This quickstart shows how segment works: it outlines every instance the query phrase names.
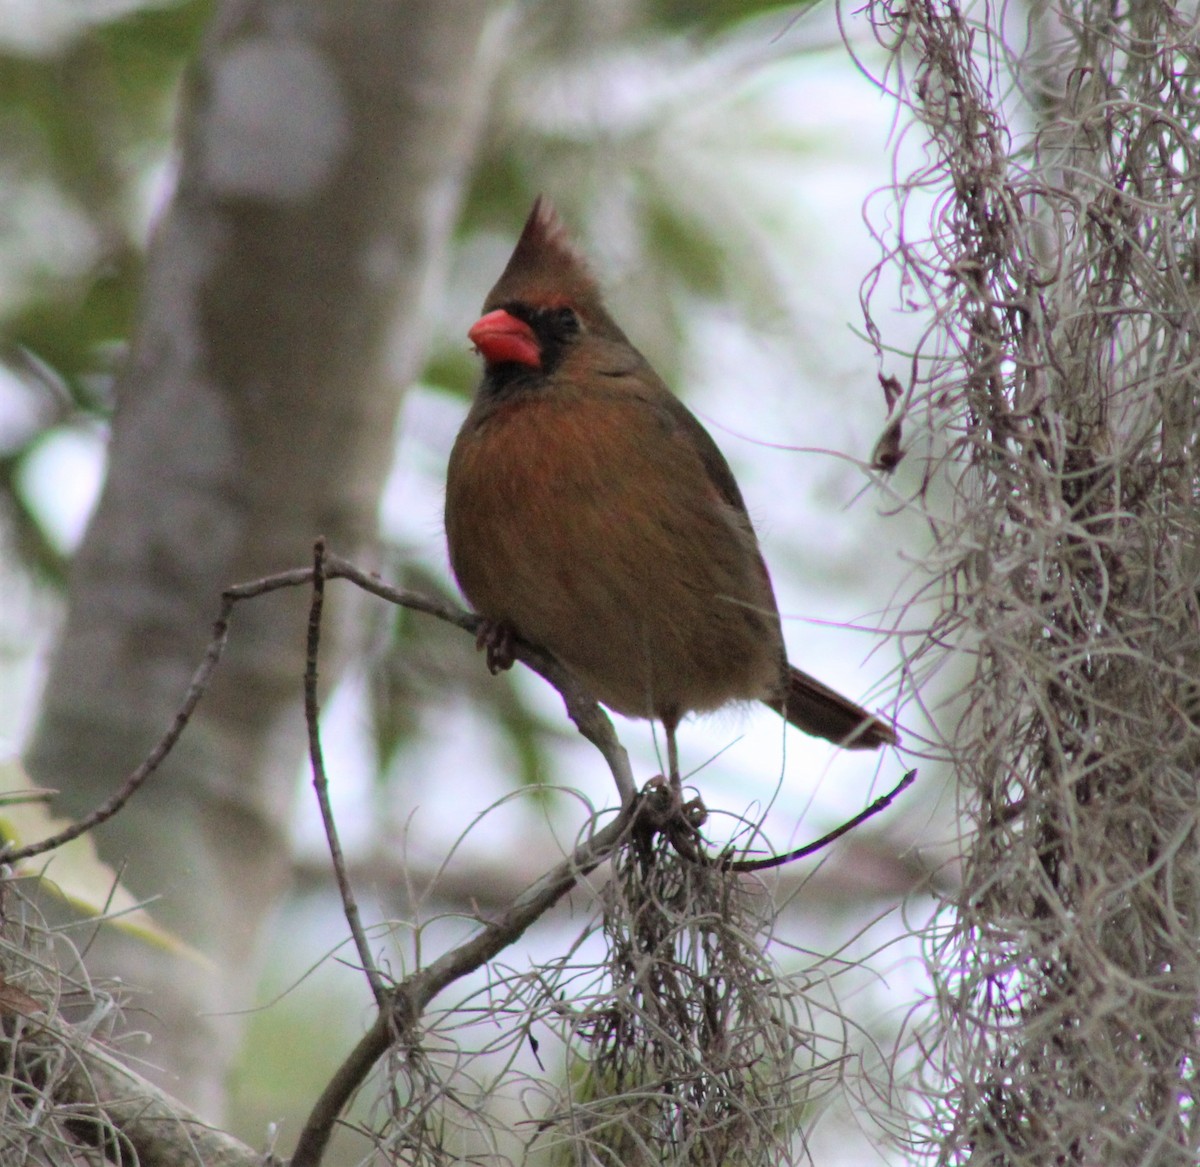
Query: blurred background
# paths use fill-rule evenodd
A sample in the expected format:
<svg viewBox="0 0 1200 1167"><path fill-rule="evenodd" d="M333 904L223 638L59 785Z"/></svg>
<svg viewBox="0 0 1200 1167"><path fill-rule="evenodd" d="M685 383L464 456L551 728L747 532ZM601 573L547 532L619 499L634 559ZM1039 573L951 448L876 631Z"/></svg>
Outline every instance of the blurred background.
<svg viewBox="0 0 1200 1167"><path fill-rule="evenodd" d="M306 563L315 535L394 582L454 598L440 518L445 461L479 370L465 337L538 192L549 194L607 288L614 317L717 438L741 484L775 582L792 661L900 724L910 755L846 755L787 731L769 710L733 710L684 725L681 762L710 809L714 844L761 823L760 847L793 848L855 814L915 764L929 727L916 705L895 705L905 635L922 623L910 567L928 551L907 462L890 481L869 468L888 415L878 375L904 372L903 350L918 328L885 271L874 283L872 312L890 331L882 355L866 336L861 298L892 214L887 190L907 146L895 106L875 81L870 31L845 10L712 0L620 0L494 5L349 4L333 18L301 3L0 1L0 486L6 603L0 611L0 737L78 815L116 786L178 704L226 584ZM168 1036L128 1051L250 1143L288 1146L310 1102L371 1016L370 992L354 967L301 754L302 599L273 626L235 617L228 688L195 730L204 778L164 771L164 816L102 843L141 896L160 896L168 923L233 970L226 985L187 991L216 1029L172 1061ZM393 611L337 585L324 732L335 806L358 892L386 967L397 975L463 934L470 913L493 914L562 855L593 811L616 801L604 764L567 724L557 695L522 670L492 679L466 636L423 617ZM954 817L942 772L928 765L899 805L820 857L763 881L778 910L775 959L787 970L824 962L830 1028L848 1031L847 1089L810 1132L808 1150L819 1163L902 1162L905 1056L888 1071L926 992L917 930L931 913ZM596 904L581 890L505 957L510 967L558 956L583 929ZM240 850L273 855L270 870L240 871L222 852L184 861L180 835L203 837L214 820ZM654 726L617 720L640 782L660 771ZM206 886L204 917L146 853L152 850ZM148 1029L172 1014L163 992L137 1006ZM230 949L215 939L234 915L244 936ZM193 1067L211 1062L211 1084L192 1090ZM236 659L241 634L267 663ZM430 144L410 158L400 146L425 132ZM366 1152L346 1133L343 1162ZM361 198L365 227L346 208Z"/></svg>

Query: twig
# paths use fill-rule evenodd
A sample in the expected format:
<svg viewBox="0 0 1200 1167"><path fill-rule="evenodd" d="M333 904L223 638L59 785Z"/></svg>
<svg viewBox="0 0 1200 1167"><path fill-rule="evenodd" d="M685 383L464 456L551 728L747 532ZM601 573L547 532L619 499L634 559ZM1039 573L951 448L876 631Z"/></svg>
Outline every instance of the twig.
<svg viewBox="0 0 1200 1167"><path fill-rule="evenodd" d="M312 585L304 685L306 720L313 779L344 911L363 967L380 1009L375 1023L341 1067L314 1107L291 1162L296 1167L319 1163L332 1130L350 1096L399 1035L410 1038L426 1005L449 984L486 963L511 943L619 845L634 820L638 803L632 768L608 716L561 665L525 642L514 641L514 656L556 688L580 733L598 748L612 772L622 803L618 817L523 893L499 919L484 926L478 935L392 988L387 987L373 961L347 871L332 812L319 732L318 662L325 579L344 578L387 601L428 614L475 634L481 619L458 607L412 591L390 587L347 561L327 553L323 539L314 546L314 567L287 571L225 589L213 637L167 732L111 799L55 836L0 854L10 864L50 851L80 836L115 815L158 768L178 740L206 691L226 646L233 609L238 602L284 588ZM133 1091L135 1106L157 1115L158 1104ZM204 1163L240 1162L215 1149ZM128 1125L123 1119L113 1123L124 1132Z"/></svg>
<svg viewBox="0 0 1200 1167"><path fill-rule="evenodd" d="M56 834L32 843L0 852L0 863L13 864L59 848L113 817L161 765L178 740L205 693L226 646L233 608L238 602L286 588L312 584L314 576L313 568L298 568L229 587L222 594L221 606L212 638L167 731L143 761L127 778L109 800ZM610 767L623 808L632 806L636 798L636 785L629 760L607 715L560 664L521 640L514 640L514 656L554 686L562 697L568 714L582 735L598 749ZM338 556L326 555L324 577L345 578L385 600L435 617L475 634L480 623L479 617L459 607L410 590L391 587Z"/></svg>
<svg viewBox="0 0 1200 1167"><path fill-rule="evenodd" d="M889 807L894 800L916 780L917 770L913 769L906 773L891 791L878 798L864 810L825 835L802 847L787 853L759 860L737 860L726 859L718 865L724 870L743 873L760 871L786 864L808 856L824 848Z"/></svg>
<svg viewBox="0 0 1200 1167"><path fill-rule="evenodd" d="M616 818L520 895L498 919L484 925L477 935L391 988L387 986L374 963L350 882L333 815L319 731L318 665L325 579L344 578L387 601L437 617L475 635L480 619L454 605L386 584L327 551L323 539L315 543L313 565L227 588L211 642L168 733L110 801L58 836L10 853L10 861L38 854L77 836L116 813L148 778L175 743L207 687L226 645L234 604L282 588L311 584L304 691L307 732L314 784L345 916L379 1009L375 1022L347 1057L314 1106L297 1143L291 1167L318 1167L345 1106L378 1062L395 1044L414 1046L419 1022L430 1001L449 985L487 963L518 938L587 874L608 858L635 825L644 802L638 799L631 766L607 715L565 669L533 647L518 640L513 644L514 656L553 685L562 695L568 714L583 736L600 750L612 772L623 804ZM914 770L893 790L851 821L814 843L786 856L760 861L725 862L720 866L733 871L756 871L813 853L888 806L915 778Z"/></svg>
<svg viewBox="0 0 1200 1167"><path fill-rule="evenodd" d="M358 952L359 959L376 1001L381 1009L386 1008L388 997L387 989L373 959L347 869L330 800L319 729L318 660L324 593L326 544L323 538L315 542L312 576L312 596L308 624L304 686L305 715L314 787L327 840L331 860L346 920Z"/></svg>
<svg viewBox="0 0 1200 1167"><path fill-rule="evenodd" d="M214 624L214 633L201 662L193 676L184 699L166 732L143 761L108 800L58 833L36 842L0 852L0 862L11 865L56 849L81 836L114 816L152 775L174 747L206 690L227 643L230 617L237 597L230 590L223 594L220 613Z"/></svg>
<svg viewBox="0 0 1200 1167"><path fill-rule="evenodd" d="M227 588L222 594L220 611L213 627L213 636L168 729L144 760L127 778L111 798L84 817L54 835L33 843L0 852L0 862L11 864L54 850L81 836L114 816L158 768L173 748L205 693L226 646L233 608L239 601L256 597L272 591L304 584L312 580L312 569L292 570Z"/></svg>
<svg viewBox="0 0 1200 1167"><path fill-rule="evenodd" d="M499 919L485 925L476 936L405 979L390 992L390 1008L382 1011L333 1076L309 1116L290 1162L290 1167L316 1167L320 1164L334 1126L350 1099L399 1034L401 1039L411 1043L418 1020L429 1002L448 985L479 968L512 943L576 884L577 880L599 866L625 838L636 817L636 803L623 807L615 820L578 847L573 854L528 888Z"/></svg>
<svg viewBox="0 0 1200 1167"><path fill-rule="evenodd" d="M637 788L627 753L618 740L611 721L595 700L563 666L525 641L513 637L513 656L554 686L562 698L568 715L583 737L598 749L609 766L623 807L631 807L637 798ZM325 571L327 578L346 578L367 591L394 604L434 616L474 634L478 632L481 618L458 607L412 591L393 587L338 556L330 554L326 559Z"/></svg>

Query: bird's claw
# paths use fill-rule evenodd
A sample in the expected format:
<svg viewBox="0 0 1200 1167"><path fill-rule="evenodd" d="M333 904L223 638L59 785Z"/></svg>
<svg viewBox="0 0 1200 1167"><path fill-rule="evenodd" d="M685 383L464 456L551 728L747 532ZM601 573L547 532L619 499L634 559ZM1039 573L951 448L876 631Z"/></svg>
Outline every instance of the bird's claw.
<svg viewBox="0 0 1200 1167"><path fill-rule="evenodd" d="M514 632L511 626L503 622L497 622L484 619L479 624L476 639L476 650L486 650L486 661L489 672L494 675L511 668L515 660L514 643Z"/></svg>
<svg viewBox="0 0 1200 1167"><path fill-rule="evenodd" d="M674 827L681 827L693 833L707 820L708 812L701 798L697 797L684 802L678 785L660 775L647 782L642 792L642 813L650 828L661 831Z"/></svg>
<svg viewBox="0 0 1200 1167"><path fill-rule="evenodd" d="M683 817L692 830L698 830L707 820L708 814L707 809L701 798L697 796L682 805L681 809Z"/></svg>

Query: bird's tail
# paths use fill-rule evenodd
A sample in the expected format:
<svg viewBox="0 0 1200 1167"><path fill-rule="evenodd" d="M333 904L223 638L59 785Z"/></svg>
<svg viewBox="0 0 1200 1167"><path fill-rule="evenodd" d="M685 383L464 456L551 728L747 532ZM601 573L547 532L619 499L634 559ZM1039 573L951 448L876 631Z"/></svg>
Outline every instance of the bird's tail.
<svg viewBox="0 0 1200 1167"><path fill-rule="evenodd" d="M828 740L848 749L875 749L882 745L897 745L900 739L893 728L872 714L804 672L789 665L786 691L783 702L782 712L788 722L810 735ZM779 703L768 702L779 711Z"/></svg>

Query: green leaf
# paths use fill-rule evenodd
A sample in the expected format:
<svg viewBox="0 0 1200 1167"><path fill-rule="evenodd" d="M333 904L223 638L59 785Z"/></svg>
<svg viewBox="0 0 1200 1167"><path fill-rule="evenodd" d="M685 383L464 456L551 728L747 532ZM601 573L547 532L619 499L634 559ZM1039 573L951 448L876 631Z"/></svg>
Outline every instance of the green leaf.
<svg viewBox="0 0 1200 1167"><path fill-rule="evenodd" d="M707 31L720 31L745 20L776 11L781 14L781 25L786 14L801 11L815 4L815 0L808 4L782 3L777 0L650 0L648 7L651 20L672 29L694 30L698 27Z"/></svg>
<svg viewBox="0 0 1200 1167"><path fill-rule="evenodd" d="M646 235L653 252L686 288L704 298L718 298L723 294L727 281L727 274L721 256L719 242L704 225L691 222L667 201L652 199L646 206Z"/></svg>
<svg viewBox="0 0 1200 1167"><path fill-rule="evenodd" d="M137 307L142 266L141 255L128 250L117 262L95 276L70 296L62 286L45 288L6 321L6 339L13 347L26 349L57 373L71 390L76 405L88 413L107 413L107 407L86 384L114 373L113 354L121 352L131 330Z"/></svg>

